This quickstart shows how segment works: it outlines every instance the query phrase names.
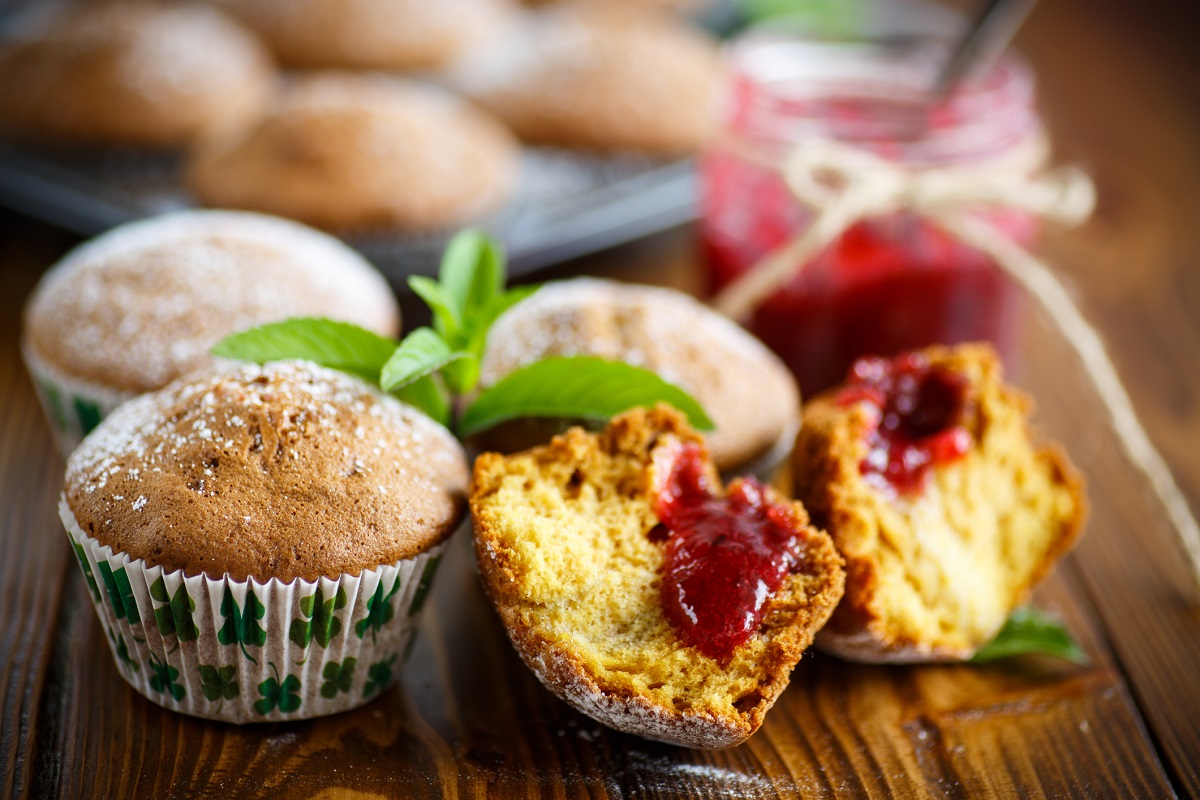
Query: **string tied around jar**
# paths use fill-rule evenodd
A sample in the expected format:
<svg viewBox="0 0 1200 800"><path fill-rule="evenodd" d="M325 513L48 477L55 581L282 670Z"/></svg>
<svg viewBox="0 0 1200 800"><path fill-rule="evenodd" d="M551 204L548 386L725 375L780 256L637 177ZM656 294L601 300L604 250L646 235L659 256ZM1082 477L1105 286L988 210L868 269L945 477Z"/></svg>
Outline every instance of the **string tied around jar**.
<svg viewBox="0 0 1200 800"><path fill-rule="evenodd" d="M795 199L813 209L817 216L801 233L760 260L716 295L712 305L733 319L743 319L796 275L857 221L903 210L917 213L990 258L1036 302L1078 356L1105 409L1122 448L1165 509L1191 563L1194 581L1200 588L1200 528L1171 471L1147 435L1097 331L1087 321L1051 268L975 212L982 208L998 206L1022 210L1053 222L1074 225L1088 219L1095 205L1094 185L1084 170L1071 166L1039 171L1044 159L1044 142L1027 151L1024 165L1009 163L969 167L953 166L914 169L897 164L861 148L833 140L809 139L782 162L781 174Z"/></svg>
<svg viewBox="0 0 1200 800"><path fill-rule="evenodd" d="M1075 166L1030 173L1044 159L1040 141L1017 157L990 165L933 167L916 169L897 164L864 149L832 140L812 139L795 149L783 162L781 174L796 200L817 211L817 216L805 232L786 243L734 280L714 300L714 306L731 317L742 318L798 274L810 261L857 221L906 209L934 221L954 234L958 219L988 205L1022 210L1048 220L1073 225L1085 221L1094 207L1095 191L1087 174ZM990 248L979 248L996 258Z"/></svg>

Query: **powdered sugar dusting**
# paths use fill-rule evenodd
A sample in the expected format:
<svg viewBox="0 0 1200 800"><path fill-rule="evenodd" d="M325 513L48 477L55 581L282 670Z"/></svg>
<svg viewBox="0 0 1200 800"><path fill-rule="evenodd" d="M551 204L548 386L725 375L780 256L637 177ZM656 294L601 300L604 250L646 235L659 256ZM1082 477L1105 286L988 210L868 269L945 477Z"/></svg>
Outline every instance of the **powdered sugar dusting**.
<svg viewBox="0 0 1200 800"><path fill-rule="evenodd" d="M49 3L37 5L61 6L20 32L23 42L0 67L6 91L0 114L29 135L43 134L86 142L162 146L174 146L232 127L262 107L274 78L269 56L258 39L217 9L198 3L173 5L140 3Z"/></svg>
<svg viewBox="0 0 1200 800"><path fill-rule="evenodd" d="M212 362L207 349L228 333L290 316L325 316L352 321L389 336L397 333L399 312L386 282L361 256L329 236L285 220L244 212L186 211L123 226L72 251L43 278L27 309L27 336L39 354L65 370L103 384L138 390L153 389Z"/></svg>
<svg viewBox="0 0 1200 800"><path fill-rule="evenodd" d="M330 571L355 571L371 563L395 560L397 552L418 551L454 528L460 515L466 484L466 462L460 446L448 431L414 409L350 377L304 362L277 362L184 381L131 401L109 416L67 460L67 502L88 531L121 550L144 540L147 525L160 553L138 552L138 557L160 558L181 568L199 552L204 563L230 561L223 569L261 575L243 563L260 563L277 574L292 562L297 574L324 572L323 560L338 559ZM328 526L351 537L350 542L316 536ZM372 432L368 442L353 435L359 424ZM201 539L172 531L177 523Z"/></svg>
<svg viewBox="0 0 1200 800"><path fill-rule="evenodd" d="M139 27L131 29L128 43L119 66L125 84L138 89L148 99L155 102L171 102L180 96L196 92L197 87L230 87L262 67L266 60L257 41L223 14L210 7L199 5L163 6L153 14L145 14Z"/></svg>

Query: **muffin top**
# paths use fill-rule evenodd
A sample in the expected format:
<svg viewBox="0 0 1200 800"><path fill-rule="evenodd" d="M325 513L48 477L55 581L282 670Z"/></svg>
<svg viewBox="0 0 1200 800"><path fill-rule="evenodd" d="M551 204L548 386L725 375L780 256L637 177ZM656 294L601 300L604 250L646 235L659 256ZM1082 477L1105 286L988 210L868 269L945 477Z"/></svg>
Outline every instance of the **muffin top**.
<svg viewBox="0 0 1200 800"><path fill-rule="evenodd" d="M767 348L735 324L685 294L673 290L587 278L548 284L500 317L490 331L482 369L482 384L490 385L513 370L547 356L589 355L627 362L650 370L694 395L716 425L708 435L709 448L719 470L736 469L770 450L782 437L793 433L799 417L799 392L785 366Z"/></svg>
<svg viewBox="0 0 1200 800"><path fill-rule="evenodd" d="M236 125L257 111L265 102L274 79L274 69L264 47L254 35L216 9L201 5L157 5L145 2L85 4L51 18L42 29L29 32L0 54L0 125L23 134L106 144L171 146Z"/></svg>
<svg viewBox="0 0 1200 800"><path fill-rule="evenodd" d="M532 142L607 149L628 149L670 155L695 151L702 145L709 127L710 105L718 73L716 46L703 33L675 19L631 8L597 4L556 9L538 15L531 24L478 50L454 66L449 78L460 90L508 124L520 138Z"/></svg>
<svg viewBox="0 0 1200 800"><path fill-rule="evenodd" d="M449 432L419 412L343 374L304 362L278 362L176 383L128 402L105 420L68 459L64 496L81 529L106 546L168 569L219 577L292 580L353 574L417 555L452 533L464 514L468 467L462 449Z"/></svg>
<svg viewBox="0 0 1200 800"><path fill-rule="evenodd" d="M457 98L428 86L377 75L325 73L296 78L276 99L262 119L238 135L211 142L197 150L187 172L188 184L204 204L264 211L298 219L320 227L345 230L379 228L424 229L447 226L484 214L503 201L513 187L518 153L511 136L494 119Z"/></svg>
<svg viewBox="0 0 1200 800"><path fill-rule="evenodd" d="M414 69L437 66L504 24L509 10L507 0L297 0L217 0L221 4L259 32L284 64L295 67L322 68Z"/></svg>
<svg viewBox="0 0 1200 800"><path fill-rule="evenodd" d="M334 238L285 220L241 212L187 211L125 225L75 249L44 276L25 309L25 343L34 356L75 377L127 392L149 391L212 363L209 348L229 333L291 316L321 316L353 322L390 337L399 331L399 309L386 281L358 254Z"/></svg>

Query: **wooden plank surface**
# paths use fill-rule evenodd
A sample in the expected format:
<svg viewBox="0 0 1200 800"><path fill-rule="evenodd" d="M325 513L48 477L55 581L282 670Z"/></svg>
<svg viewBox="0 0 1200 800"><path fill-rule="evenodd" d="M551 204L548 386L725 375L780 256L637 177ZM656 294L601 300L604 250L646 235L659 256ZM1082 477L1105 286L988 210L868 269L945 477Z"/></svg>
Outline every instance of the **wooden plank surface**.
<svg viewBox="0 0 1200 800"><path fill-rule="evenodd" d="M1062 156L1088 166L1100 190L1097 212L1083 229L1045 236L1044 249L1074 287L1085 312L1099 326L1143 422L1188 497L1194 514L1200 512L1200 247L1200 52L1193 41L1200 11L1194 3L1153 2L1134 4L1097 0L1083 13L1075 3L1042 3L1019 41L1038 68L1041 98ZM1055 337L1048 336L1030 367L1027 382L1041 401L1044 426L1066 441L1093 483L1093 516L1087 540L1075 555L1083 586L1098 612L1176 787L1192 797L1200 796L1200 599L1173 532L1158 514L1147 514L1146 486L1121 457L1110 428L1095 423L1103 415L1092 392L1073 392L1080 380L1072 359Z"/></svg>
<svg viewBox="0 0 1200 800"><path fill-rule="evenodd" d="M1200 607L1171 530L1118 448L1094 395L1051 326L1030 320L1020 381L1038 397L1040 428L1064 440L1089 478L1093 515L1083 542L1038 593L1038 603L1063 615L1094 659L1085 669L1034 659L980 668L953 666L894 668L857 666L808 654L761 731L740 748L712 753L688 751L613 733L549 696L515 656L478 587L465 540L456 542L441 571L401 685L359 711L312 722L234 727L174 715L141 698L120 680L53 511L62 471L16 354L19 308L37 276L70 241L8 214L0 220L0 727L0 793L11 797L792 797L1200 797ZM1045 248L1074 287L1086 313L1099 324L1144 422L1194 505L1200 507L1200 162L1200 65L1181 3L1063 0L1039 6L1019 40L1038 70L1045 107L1062 153L1091 167L1102 193L1096 216L1083 230L1049 235ZM681 231L555 272L593 271L699 291L702 285L691 232Z"/></svg>

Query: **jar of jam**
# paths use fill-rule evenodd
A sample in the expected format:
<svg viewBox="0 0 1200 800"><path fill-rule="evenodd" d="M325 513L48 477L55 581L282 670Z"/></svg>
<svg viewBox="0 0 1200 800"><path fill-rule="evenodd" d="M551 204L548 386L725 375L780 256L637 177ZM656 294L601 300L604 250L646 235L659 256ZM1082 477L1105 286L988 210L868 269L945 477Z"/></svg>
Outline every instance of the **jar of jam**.
<svg viewBox="0 0 1200 800"><path fill-rule="evenodd" d="M713 291L719 291L785 243L804 233L819 211L798 202L780 171L789 155L817 138L852 145L910 170L955 168L1036 172L1046 159L1046 138L1036 107L1032 73L1017 57L1005 56L940 100L932 100L937 73L961 27L960 19L946 10L906 0L854 4L853 34L842 25L832 34L797 20L778 21L746 32L726 49L727 72L718 107L720 132L701 160L702 208L701 231ZM893 354L937 343L990 339L1004 355L1014 350L1020 294L989 257L941 230L933 221L909 209L858 221L753 310L749 327L787 362L807 395L841 382L856 357ZM1039 221L1026 211L993 205L975 212L1023 246L1031 245Z"/></svg>

